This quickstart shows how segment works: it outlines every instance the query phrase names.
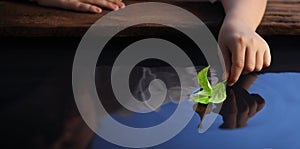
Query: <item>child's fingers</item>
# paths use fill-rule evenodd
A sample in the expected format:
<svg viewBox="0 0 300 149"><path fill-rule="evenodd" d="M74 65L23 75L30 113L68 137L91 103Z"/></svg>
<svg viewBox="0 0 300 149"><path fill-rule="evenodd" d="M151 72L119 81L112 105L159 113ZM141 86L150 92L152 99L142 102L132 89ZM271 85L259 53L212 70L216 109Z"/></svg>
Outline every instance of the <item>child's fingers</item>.
<svg viewBox="0 0 300 149"><path fill-rule="evenodd" d="M239 45L234 48L236 48L235 52L232 52L232 57L231 59L232 63L231 68L230 77L228 81L228 85L231 86L238 81L239 77L241 74L244 67L245 55L245 48L247 48L242 45Z"/></svg>
<svg viewBox="0 0 300 149"><path fill-rule="evenodd" d="M94 4L101 7L107 8L113 10L118 10L119 8L119 6L113 3L106 0L88 0L89 3Z"/></svg>
<svg viewBox="0 0 300 149"><path fill-rule="evenodd" d="M74 8L79 11L88 12L100 13L102 12L101 8L98 7L90 4L79 2Z"/></svg>
<svg viewBox="0 0 300 149"><path fill-rule="evenodd" d="M231 64L230 56L231 58L229 51L230 50L226 47L220 44L220 46L224 60L225 64L225 68L226 70L224 75L223 76L223 80L227 80L229 76L230 72Z"/></svg>
<svg viewBox="0 0 300 149"><path fill-rule="evenodd" d="M78 11L86 12L101 13L102 11L102 9L96 6L89 4L78 1L72 1L68 3L63 6L67 9L70 9Z"/></svg>
<svg viewBox="0 0 300 149"><path fill-rule="evenodd" d="M115 10L119 10L120 7L116 4L111 2L107 2L107 5L105 7L109 9Z"/></svg>
<svg viewBox="0 0 300 149"><path fill-rule="evenodd" d="M258 50L258 52L256 54L256 62L255 71L261 71L262 67L263 69L264 57L264 52L260 50Z"/></svg>
<svg viewBox="0 0 300 149"><path fill-rule="evenodd" d="M120 8L124 8L125 6L125 4L121 1L123 0L108 0L108 1L118 5Z"/></svg>
<svg viewBox="0 0 300 149"><path fill-rule="evenodd" d="M266 51L264 54L264 67L269 67L271 63L271 56L269 51Z"/></svg>
<svg viewBox="0 0 300 149"><path fill-rule="evenodd" d="M263 59L264 59L263 66L265 67L269 67L271 63L271 54L268 46L268 49L264 52Z"/></svg>
<svg viewBox="0 0 300 149"><path fill-rule="evenodd" d="M257 54L256 50L250 47L247 47L245 55L245 60L243 73L246 74L250 72L254 71L256 64L256 52Z"/></svg>
<svg viewBox="0 0 300 149"><path fill-rule="evenodd" d="M261 46L261 51L264 51L260 54L262 54L263 60L263 67L267 67L270 66L271 60L271 56L270 49L268 44L260 35L256 34L258 37L258 38L262 39L259 41L261 41L261 45L260 48Z"/></svg>

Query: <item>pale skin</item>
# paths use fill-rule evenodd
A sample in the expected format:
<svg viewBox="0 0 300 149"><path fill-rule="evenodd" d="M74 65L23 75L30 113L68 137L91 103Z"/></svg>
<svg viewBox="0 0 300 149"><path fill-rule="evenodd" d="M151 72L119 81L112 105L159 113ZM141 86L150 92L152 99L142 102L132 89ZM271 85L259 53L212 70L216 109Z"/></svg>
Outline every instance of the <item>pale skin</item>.
<svg viewBox="0 0 300 149"><path fill-rule="evenodd" d="M227 80L228 85L231 86L236 83L241 75L255 71L259 71L263 68L269 66L271 62L271 57L269 47L267 43L260 35L255 32L260 23L266 8L267 0L221 0L226 14L224 21L219 33L218 42L224 58L226 67L226 73L223 79ZM103 8L111 10L117 10L126 6L121 0L34 0L40 5L60 8L84 12L101 13Z"/></svg>
<svg viewBox="0 0 300 149"><path fill-rule="evenodd" d="M100 13L104 10L103 9L115 10L115 11L125 7L125 4L121 1L123 0L33 0L35 1L40 5L46 6L49 7L53 7L71 10L83 12Z"/></svg>
<svg viewBox="0 0 300 149"><path fill-rule="evenodd" d="M263 67L267 67L270 65L271 61L270 49L267 43L260 35L256 33L256 29L260 23L262 18L265 11L267 0L221 0L226 14L224 21L219 34L218 41L220 47L225 61L226 69L226 75L225 77L229 86L231 86L236 83L239 78L241 74L246 74L250 72L256 71L260 71Z"/></svg>

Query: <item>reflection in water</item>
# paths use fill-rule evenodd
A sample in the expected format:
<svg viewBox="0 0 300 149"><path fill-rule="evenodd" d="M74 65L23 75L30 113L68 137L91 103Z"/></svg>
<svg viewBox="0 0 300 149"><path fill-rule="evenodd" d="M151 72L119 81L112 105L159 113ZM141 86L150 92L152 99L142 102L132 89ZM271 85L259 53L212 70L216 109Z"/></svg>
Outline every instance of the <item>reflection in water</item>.
<svg viewBox="0 0 300 149"><path fill-rule="evenodd" d="M149 89L150 82L156 79L161 80L164 85L158 83L152 84L151 88L152 92L163 92L164 86L165 85L167 92L166 96L161 104L157 107L153 107L150 105L146 104L137 108L144 113L154 111L158 112L162 106L171 102L177 104L183 99L180 99L180 94L181 90L186 90L183 92L187 93L184 97L188 97L188 93L190 93L190 91L195 89L197 85L197 78L193 77L194 73L192 67L186 67L180 68L184 73L183 80L190 79L194 79L194 84L186 84L186 86L181 86L179 78L175 70L171 67L163 66L165 67L146 67L136 66L131 72L129 79L129 87L132 94L134 98L130 96L123 96L121 100L125 103L130 103L130 100L134 100L147 101L152 96L152 98L156 99L155 94L150 94ZM103 106L109 114L114 114L121 117L130 115L136 113L127 109L119 103L115 96L112 88L110 76L112 67L108 66L101 66L96 69L96 85L99 97ZM200 69L203 67L197 67Z"/></svg>
<svg viewBox="0 0 300 149"><path fill-rule="evenodd" d="M250 75L244 76L237 84L232 87L227 87L227 97L222 106L219 114L221 115L223 119L223 124L219 127L225 129L230 129L246 127L248 119L252 117L264 107L265 103L265 101L260 95L256 94L251 94L245 89L249 89L251 85L257 77L256 75L252 74ZM201 119L203 120L206 114L211 114L209 113L214 112L214 108L210 105L206 105L202 104L199 103L194 106L196 113L198 113ZM199 127L201 127L202 124L200 123ZM215 106L219 106L221 105L217 105Z"/></svg>
<svg viewBox="0 0 300 149"><path fill-rule="evenodd" d="M21 96L12 103L4 105L1 111L1 134L8 134L3 141L10 148L20 148L24 147L33 149L36 148L47 148L60 149L64 148L77 149L82 149L88 147L94 135L82 119L77 110L73 97L71 79L68 73L63 70L56 70L55 72L45 77L41 78L42 81L30 92L28 92L28 96ZM180 87L179 79L174 69L170 67L135 67L131 74L129 79L130 89L133 95L140 100L146 100L150 97L148 89L149 83L154 79L160 79L165 83L167 90L167 95L162 106L171 102L176 103L180 102L180 89L190 91L195 89L195 84L191 84L186 86ZM244 127L249 117L253 116L257 112L263 107L264 101L259 95L253 94L249 94L244 88L248 89L250 85L255 79L255 75L240 81L239 85L228 90L229 95L223 106L220 114L223 116L224 122L221 128L233 128ZM111 86L110 73L111 67L100 67L96 69L96 83L98 94L101 98L101 102L109 113L113 113L125 117L134 113L122 107L115 98ZM208 109L204 105L199 105L196 111L203 117L202 113L206 110L213 112L213 109ZM167 117L160 120L149 119L147 125L155 125L164 121ZM190 68L183 68L187 74L184 79L191 79L192 72ZM172 107L168 106L163 111L173 111ZM140 110L148 110L152 107L146 107ZM129 99L124 97L124 100L133 100ZM159 113L159 109L156 109L156 113ZM197 79L193 81L197 84ZM103 115L97 119L102 119ZM199 67L198 71L202 68ZM96 110L91 108L90 110Z"/></svg>
<svg viewBox="0 0 300 149"><path fill-rule="evenodd" d="M87 126L78 113L73 97L71 75L72 56L59 55L44 49L38 54L27 56L27 54L38 52L29 48L25 50L18 50L11 53L5 50L1 53L4 60L10 60L11 66L3 62L0 75L1 81L0 130L1 138L0 149L45 149L49 148L60 149L71 149L96 148L113 149L121 148L109 143L98 137L94 137L93 133ZM297 73L271 73L260 76L248 92L258 92L266 99L267 104L261 112L248 122L250 126L244 129L237 129L230 131L221 131L217 128L223 123L223 127L235 128L239 124L245 124L249 117L259 110L263 107L264 103L258 95L245 93L247 98L239 98L239 89L243 88L247 91L257 76L246 77L245 81L239 81L239 86L231 89L231 95L236 97L225 101L221 114L232 113L222 117L224 121L218 119L206 134L199 134L195 130L199 121L198 114L182 132L166 143L153 148L159 149L172 148L218 148L245 149L281 148L300 149L299 140L300 136L299 129L300 124L299 113L300 102L298 94L300 86L299 62L297 61L299 56L299 47L298 40L287 38L291 41L288 45L284 39L270 45L274 57L272 65L266 72L299 72ZM103 86L103 102L109 113L117 112L124 117L132 113L121 107L114 97L108 86L110 80L108 76L101 78L96 74L97 87ZM168 89L168 100L175 102L179 102L178 93L178 84L174 75L170 76L170 70L156 69L161 78L169 79L166 84ZM166 111L172 109L177 104L165 104L168 105L153 113L160 116L141 119L132 118L133 123L150 123L146 126L152 125L154 120L158 121L168 116ZM142 71L134 71L130 78L132 92L136 91L134 86L138 84ZM147 76L142 83L140 90L145 90L145 98L149 96L146 89L151 73L145 71ZM201 52L196 54L189 48L181 48L186 50L197 60L202 60L199 56ZM185 41L180 40L183 45L191 45ZM246 106L243 114L237 114ZM110 56L106 56L108 60L114 61ZM57 53L65 53L63 48ZM143 100L137 92L136 97ZM234 107L232 111L225 107ZM116 42L118 47L123 42ZM51 56L43 56L44 52ZM36 58L42 59L46 58L45 62ZM114 50L106 50L113 53ZM248 110L254 111L249 114ZM250 99L250 104L246 101ZM198 110L202 107L199 105Z"/></svg>
<svg viewBox="0 0 300 149"><path fill-rule="evenodd" d="M28 79L29 83L25 84L17 78L11 81L12 86L25 85L29 91L24 95L16 96L16 98L3 102L0 113L1 121L1 125L0 132L3 136L0 144L0 148L22 148L39 149L43 148L58 149L81 149L88 148L92 139L94 134L85 123L79 114L75 104L72 89L72 82L69 70L65 69L59 69L39 78L34 78ZM149 98L148 85L154 79L162 79L168 88L168 94L164 103L171 102L178 103L180 100L180 87L179 79L174 69L167 67L161 68L155 67L151 68L145 67L136 67L131 73L129 82L131 91L136 98L140 100L146 100ZM132 112L122 107L115 98L111 86L110 71L112 67L100 67L96 69L96 86L102 103L108 113L116 113L125 116L132 114ZM184 87L188 90L193 89L193 85ZM188 74L192 73L189 68L184 68ZM92 105L86 105L91 107L90 114L94 110ZM187 75L185 79L190 79L191 77ZM3 97L10 96L3 93ZM104 115L96 118L100 120ZM125 97L124 100L132 100ZM140 109L143 110L150 110L148 109Z"/></svg>
<svg viewBox="0 0 300 149"><path fill-rule="evenodd" d="M251 86L256 79L257 79L258 75L254 74L250 74L241 77L237 84L232 87L227 87L227 98L223 104L219 113L222 117L224 122L219 128L228 129L246 127L248 119L252 117L263 108L265 104L265 100L261 96L257 94L251 94L247 91ZM130 81L131 86L130 88L133 94L137 99L142 100L147 100L150 95L148 90L148 86L151 81L155 79L161 79L166 85L168 90L166 98L162 106L170 102L178 103L183 99L179 99L180 95L180 90L183 89L191 91L194 89L194 84L189 86L180 87L179 79L174 70L170 67L135 67L131 74ZM100 97L104 97L106 98L101 98L104 105L108 110L114 107L118 110L117 115L129 115L135 113L126 109L119 104L116 100L113 94L111 87L110 79L108 79L103 75L100 77L97 84L103 83L101 86L97 86ZM208 105L196 104L194 108L201 118L202 120L205 115L215 111L217 108L211 107L214 106L218 107L221 105L214 105L210 104ZM101 69L96 69L99 74L106 74L109 76L110 67L101 67ZM186 79L190 78L189 74L189 68L184 68L187 73ZM139 110L154 110L149 107L144 107L144 109ZM125 98L121 100L135 100L133 99ZM197 71L201 70L200 66ZM159 89L159 85L155 87ZM200 123L199 127L203 126ZM102 89L105 92L101 92ZM156 109L157 112L160 109Z"/></svg>

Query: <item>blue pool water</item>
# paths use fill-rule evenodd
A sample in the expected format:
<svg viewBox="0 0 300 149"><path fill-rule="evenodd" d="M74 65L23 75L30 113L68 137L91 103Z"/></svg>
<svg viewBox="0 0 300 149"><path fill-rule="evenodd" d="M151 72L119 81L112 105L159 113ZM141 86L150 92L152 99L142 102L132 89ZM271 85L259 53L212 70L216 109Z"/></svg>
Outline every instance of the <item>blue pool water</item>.
<svg viewBox="0 0 300 149"><path fill-rule="evenodd" d="M261 74L251 87L249 91L251 93L257 93L265 99L266 103L264 108L248 121L248 126L245 128L230 130L219 129L219 126L223 123L222 118L220 115L209 130L202 134L198 133L197 127L200 121L199 117L196 113L187 126L177 136L166 142L157 146L150 147L154 149L164 149L168 148L173 149L181 148L196 149L219 149L223 148L238 149L300 149L300 133L299 129L300 124L300 120L299 116L300 112L300 99L299 95L300 83L300 73L269 73L269 74ZM129 126L149 127L162 122L170 116L175 109L177 105L173 103L168 103L162 107L160 111L147 114L145 119L141 114L134 114L124 118L116 116L115 119ZM106 149L117 149L124 148L112 144L99 137L95 137L92 144L93 149L103 148Z"/></svg>

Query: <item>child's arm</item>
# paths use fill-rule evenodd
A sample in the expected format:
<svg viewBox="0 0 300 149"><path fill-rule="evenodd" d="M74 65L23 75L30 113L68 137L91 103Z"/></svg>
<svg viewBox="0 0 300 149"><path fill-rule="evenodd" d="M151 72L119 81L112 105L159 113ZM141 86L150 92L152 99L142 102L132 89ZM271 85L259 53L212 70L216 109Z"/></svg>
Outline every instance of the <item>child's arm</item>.
<svg viewBox="0 0 300 149"><path fill-rule="evenodd" d="M124 8L125 6L125 4L121 1L123 0L32 0L35 1L39 4L44 6L61 8L66 9L77 11L88 12L96 13L100 13L102 12L102 8L106 8L112 10L117 10L120 8Z"/></svg>
<svg viewBox="0 0 300 149"><path fill-rule="evenodd" d="M263 16L266 6L267 0L221 0L226 14L224 21L219 34L219 44L223 54L226 66L226 78L228 78L228 85L232 85L238 80L239 76L243 73L248 73L254 71L260 71L264 67L269 66L271 61L270 51L268 45L264 39L259 35L255 31L259 24Z"/></svg>

